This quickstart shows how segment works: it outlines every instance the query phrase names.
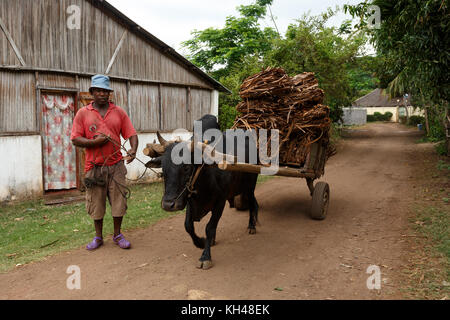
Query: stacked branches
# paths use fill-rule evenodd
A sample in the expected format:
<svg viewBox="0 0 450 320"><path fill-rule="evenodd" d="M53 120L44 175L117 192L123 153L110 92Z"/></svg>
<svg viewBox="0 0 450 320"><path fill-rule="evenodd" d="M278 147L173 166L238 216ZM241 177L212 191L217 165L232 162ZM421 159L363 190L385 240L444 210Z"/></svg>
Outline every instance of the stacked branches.
<svg viewBox="0 0 450 320"><path fill-rule="evenodd" d="M233 128L250 129L268 129L279 129L280 145L279 149L280 163L288 165L303 166L310 151L311 144L320 139L328 145L331 122L329 107L323 105L324 92L318 86L318 81L313 73L309 72L290 77L280 68L269 68L244 80L240 89L240 95L243 100L236 107L241 114L234 123ZM269 154L275 154L276 150L270 151L270 143L268 143Z"/></svg>

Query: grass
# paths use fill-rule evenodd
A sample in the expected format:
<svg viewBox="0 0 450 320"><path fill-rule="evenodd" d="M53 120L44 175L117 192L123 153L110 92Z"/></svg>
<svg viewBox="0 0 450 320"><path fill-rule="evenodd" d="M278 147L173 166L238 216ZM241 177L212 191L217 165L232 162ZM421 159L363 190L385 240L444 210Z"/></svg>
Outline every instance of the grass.
<svg viewBox="0 0 450 320"><path fill-rule="evenodd" d="M450 299L450 222L449 205L450 191L448 181L450 181L450 162L435 157L431 165L423 167L424 178L421 178L423 190L417 201L412 207L413 214L410 219L411 233L408 242L410 258L404 271L406 284L403 290L407 297L413 299Z"/></svg>
<svg viewBox="0 0 450 320"><path fill-rule="evenodd" d="M410 285L406 288L405 292L408 298L417 299L448 299L450 296L450 218L447 210L430 206L422 206L415 209L416 216L410 220L416 235L410 243L412 252L411 264L409 268L406 272Z"/></svg>
<svg viewBox="0 0 450 320"><path fill-rule="evenodd" d="M416 221L414 221L416 231L422 234L426 238L432 242L434 247L438 253L442 254L446 259L448 264L450 261L450 215L441 208L436 208L429 206L431 207L422 208L417 211ZM447 273L450 277L450 268Z"/></svg>
<svg viewBox="0 0 450 320"><path fill-rule="evenodd" d="M90 241L94 235L93 222L86 212L84 202L53 206L46 206L41 199L7 204L0 207L0 233L2 237L2 244L0 248L0 273L8 272L16 266L40 260L51 255L81 247ZM122 230L124 231L148 227L160 220L183 212L170 213L162 210L160 204L163 192L163 183L158 183L131 185L131 197L128 202L127 214L123 221ZM113 223L108 204L104 222L104 229L103 236L107 237L113 235ZM263 183L273 178L272 176L258 176L258 183Z"/></svg>
<svg viewBox="0 0 450 320"><path fill-rule="evenodd" d="M2 234L2 245L0 249L0 272L8 271L18 264L24 264L41 259L47 256L83 246L92 239L94 233L93 222L86 212L84 202L55 206L46 206L42 200L35 200L1 206L0 211L0 234ZM161 183L131 186L131 197L128 202L128 213L124 220L122 230L128 230L146 227L166 217L181 213L169 213L162 210L160 204L163 188ZM104 237L113 235L113 224L109 205L108 205L104 223Z"/></svg>

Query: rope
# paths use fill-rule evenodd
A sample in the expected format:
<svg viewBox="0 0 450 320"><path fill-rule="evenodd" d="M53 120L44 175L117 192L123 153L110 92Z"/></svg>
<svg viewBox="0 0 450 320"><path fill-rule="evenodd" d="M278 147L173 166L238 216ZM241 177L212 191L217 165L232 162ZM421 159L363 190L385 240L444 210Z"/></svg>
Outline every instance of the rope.
<svg viewBox="0 0 450 320"><path fill-rule="evenodd" d="M100 167L100 173L103 178L103 174L104 176L103 170L108 160L117 153L121 151L121 149L125 150L125 151L129 157L130 155L124 146L129 139L126 139L122 145L116 141L102 132L97 132L106 137L108 141L113 143L118 149L107 157L104 156L102 149L100 149L101 154L104 160L103 163ZM117 181L114 177L115 168L113 173L110 177L109 169L107 172L106 177L107 182L110 179L114 181L117 185L125 189L124 193L120 187L119 191L125 199L129 199L131 196L131 189L127 186ZM97 185L104 186L106 181L102 179L97 179L95 172L94 173L94 179L86 179L85 184L87 188L92 187L93 185ZM149 168L146 167L143 173L136 179L129 179L125 177L126 180L135 182L141 180L144 176ZM98 167L93 160L91 162L94 166L94 171ZM139 159L135 155L135 159L142 163L145 167L145 163ZM150 168L159 178L161 174L157 172Z"/></svg>

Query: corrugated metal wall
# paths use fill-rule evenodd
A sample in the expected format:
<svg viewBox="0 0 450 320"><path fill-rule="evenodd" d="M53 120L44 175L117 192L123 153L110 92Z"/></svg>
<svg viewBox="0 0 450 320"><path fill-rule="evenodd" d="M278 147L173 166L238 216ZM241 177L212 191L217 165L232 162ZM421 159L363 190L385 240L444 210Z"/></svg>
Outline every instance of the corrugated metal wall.
<svg viewBox="0 0 450 320"><path fill-rule="evenodd" d="M115 91L113 97L114 103L126 110L138 132L170 131L179 128L191 129L194 121L211 110L212 85L177 61L161 52L146 40L128 30L111 17L85 0L0 0L0 16L26 63L26 70L21 71L2 68L2 66L20 66L20 62L2 30L0 30L0 134L13 133L36 133L40 131L39 125L40 115L36 99L40 98L36 89L65 88L80 92L87 92L91 81L88 75L105 72L120 40L124 36L124 40L109 74L113 79L111 84ZM77 5L81 10L81 30L70 30L67 26L67 19L71 14L66 12L70 5Z"/></svg>
<svg viewBox="0 0 450 320"><path fill-rule="evenodd" d="M191 130L193 126L193 121L198 119L205 114L211 112L211 90L144 83L114 80L110 83L114 91L112 98L115 104L121 107L128 113L133 124L138 132L154 132L158 130L166 132L181 128ZM40 108L36 103L37 96L36 85L36 75L39 90L51 90L65 89L77 92L88 92L91 82L90 77L64 75L45 72L34 73L28 72L0 71L0 134L4 135L8 133L39 133Z"/></svg>
<svg viewBox="0 0 450 320"><path fill-rule="evenodd" d="M130 118L137 131L144 132L160 130L159 121L159 87L156 85L153 86L141 84L132 84L130 88Z"/></svg>
<svg viewBox="0 0 450 320"><path fill-rule="evenodd" d="M50 73L39 73L38 80L39 78L39 85L43 87L58 88L77 88L76 77L74 76L70 76L58 74Z"/></svg>
<svg viewBox="0 0 450 320"><path fill-rule="evenodd" d="M126 29L114 19L84 0L1 0L0 5L0 17L11 35L28 67L87 73L101 73L105 72L119 42ZM110 72L110 76L117 76L182 84L198 85L212 88L211 84L206 81L183 65L158 50L149 43L131 32L127 32L122 47ZM0 65L11 66L19 63L3 32L0 32ZM67 27L67 21L73 15L67 12L67 7L77 5L81 10L81 28L72 30Z"/></svg>
<svg viewBox="0 0 450 320"><path fill-rule="evenodd" d="M0 133L35 133L40 131L37 127L35 79L33 74L26 73L8 72L0 71Z"/></svg>
<svg viewBox="0 0 450 320"><path fill-rule="evenodd" d="M162 131L169 131L180 128L186 128L187 100L187 92L185 88L171 87L167 87L163 86L161 89L162 115Z"/></svg>
<svg viewBox="0 0 450 320"><path fill-rule="evenodd" d="M190 116L188 120L188 128L193 128L194 121L199 119L206 114L211 113L211 91L200 89L190 89L190 101L189 105L191 110Z"/></svg>

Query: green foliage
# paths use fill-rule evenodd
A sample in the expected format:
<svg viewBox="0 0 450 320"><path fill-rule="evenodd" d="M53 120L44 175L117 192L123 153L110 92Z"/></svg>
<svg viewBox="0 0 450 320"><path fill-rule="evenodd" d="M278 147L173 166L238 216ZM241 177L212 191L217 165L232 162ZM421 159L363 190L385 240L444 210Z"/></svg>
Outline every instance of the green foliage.
<svg viewBox="0 0 450 320"><path fill-rule="evenodd" d="M353 60L353 64L350 64L348 71L349 83L351 91L351 100L353 101L369 93L375 89L379 87L380 81L376 76L376 72L381 66L381 61L379 58L370 56L358 56Z"/></svg>
<svg viewBox="0 0 450 320"><path fill-rule="evenodd" d="M374 114L372 115L367 115L367 122L384 121L390 121L393 115L391 112L386 112L383 114L379 112L374 112Z"/></svg>
<svg viewBox="0 0 450 320"><path fill-rule="evenodd" d="M409 117L408 122L407 124L411 126L417 126L419 124L425 124L425 118L422 116L421 116L414 115Z"/></svg>
<svg viewBox="0 0 450 320"><path fill-rule="evenodd" d="M238 115L238 112L234 106L224 104L220 106L219 115L219 124L222 131L224 131L231 128L233 125Z"/></svg>
<svg viewBox="0 0 450 320"><path fill-rule="evenodd" d="M241 13L239 17L230 16L226 18L225 25L222 29L209 28L202 31L193 30L192 34L193 38L183 43L183 46L190 51L189 59L198 66L209 72L215 71L215 76L227 75L231 68L241 63L244 58L248 56L253 56L262 57L265 53L271 49L271 40L279 35L271 28L262 29L258 21L266 16L266 6L271 4L273 0L257 0L254 4L246 6L240 6L236 9ZM216 68L222 66L221 70Z"/></svg>
<svg viewBox="0 0 450 320"><path fill-rule="evenodd" d="M439 160L437 164L437 169L440 171L449 171L446 173L450 174L450 163L448 163L442 160Z"/></svg>
<svg viewBox="0 0 450 320"><path fill-rule="evenodd" d="M437 143L435 147L436 151L439 155L443 156L447 155L447 148L446 141L442 141L438 143Z"/></svg>
<svg viewBox="0 0 450 320"><path fill-rule="evenodd" d="M344 6L345 10L353 15L361 17L361 22L358 27L367 32L376 48L382 63L383 67L379 69L377 74L380 79L382 87L386 87L392 97L399 96L409 92L414 99L414 105L426 108L438 118L443 116L443 106L448 105L450 82L449 75L450 63L449 44L450 22L448 8L448 1L442 0L399 0L395 1L387 0L366 0L355 6L348 5ZM382 22L380 29L368 29L366 23L369 13L367 9L370 4L380 6ZM439 139L443 130L443 121L435 121L430 119L430 131L428 135L433 139Z"/></svg>
<svg viewBox="0 0 450 320"><path fill-rule="evenodd" d="M402 124L407 124L407 116L399 116L399 122Z"/></svg>
<svg viewBox="0 0 450 320"><path fill-rule="evenodd" d="M384 117L385 121L390 121L393 115L393 113L392 113L388 111L389 112L385 112Z"/></svg>
<svg viewBox="0 0 450 320"><path fill-rule="evenodd" d="M378 112L374 112L374 116L377 120L378 121L382 121L383 117L384 118L382 113Z"/></svg>
<svg viewBox="0 0 450 320"><path fill-rule="evenodd" d="M434 105L428 109L428 118L430 130L428 134L428 140L431 142L435 142L443 140L446 138L444 122L445 116L445 111L444 106L440 105Z"/></svg>
<svg viewBox="0 0 450 320"><path fill-rule="evenodd" d="M416 229L422 233L427 235L432 240L434 245L436 249L446 256L447 262L450 262L450 215L442 209L433 207L428 207L419 212L418 216L415 218L422 223L417 224Z"/></svg>
<svg viewBox="0 0 450 320"><path fill-rule="evenodd" d="M238 7L239 17L227 17L224 28L220 29L209 28L202 31L194 31L190 40L183 43L190 53L188 58L232 91L231 95L221 94L219 99L220 121L222 128L227 128L232 125L234 113L232 109L239 103L240 99L238 92L243 80L267 67L283 67L290 76L305 72L315 72L319 85L325 92L325 102L330 108L333 121L339 120L342 115L342 107L351 105L353 101L377 87L378 81L373 74L380 64L376 57L365 57L362 52L367 39L363 33L349 34L345 24L340 28L327 27L329 20L338 11L329 9L323 14L311 17L305 15L289 26L285 36L281 37L273 28L261 28L259 21L266 16L267 7L273 0L256 0L252 5Z"/></svg>
<svg viewBox="0 0 450 320"><path fill-rule="evenodd" d="M327 27L327 22L337 12L330 9L325 13L319 16L310 17L305 15L295 23L288 27L285 39L277 39L273 41L273 49L267 53L264 61L266 65L279 66L285 69L288 74L293 75L309 71L315 72L320 86L325 92L325 103L331 107L334 120L338 120L341 115L340 108L351 105L355 97L355 92L368 87L357 80L360 72L357 63L364 64L363 59L356 60L366 41L365 37L360 34L343 37L336 28ZM368 79L362 80L370 83ZM368 71L365 75L370 76Z"/></svg>
<svg viewBox="0 0 450 320"><path fill-rule="evenodd" d="M219 80L223 85L230 89L232 93L230 94L221 93L219 96L219 123L223 131L232 127L238 113L235 107L241 100L239 93L240 86L245 79L250 76L261 71L262 65L259 59L254 56L243 58L242 63L237 66L230 67L230 72L225 76L220 77Z"/></svg>

